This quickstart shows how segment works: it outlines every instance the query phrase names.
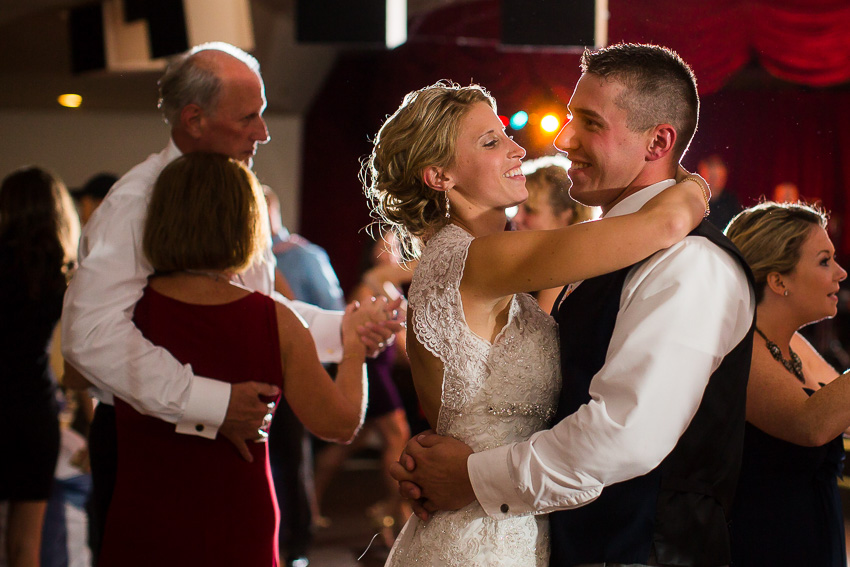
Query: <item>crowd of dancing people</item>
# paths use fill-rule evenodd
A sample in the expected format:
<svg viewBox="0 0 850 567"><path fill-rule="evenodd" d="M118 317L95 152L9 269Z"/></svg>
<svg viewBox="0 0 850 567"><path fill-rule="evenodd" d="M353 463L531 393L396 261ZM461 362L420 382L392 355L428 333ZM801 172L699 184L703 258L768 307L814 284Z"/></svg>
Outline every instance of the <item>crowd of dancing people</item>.
<svg viewBox="0 0 850 567"><path fill-rule="evenodd" d="M166 146L121 176L99 175L73 193L46 166L26 166L5 175L0 186L0 363L5 368L0 383L0 500L5 501L5 561L10 567L69 565L61 510L78 488L85 496L87 564L102 566L308 566L315 531L328 524L328 491L347 457L378 444L380 500L362 513L370 518L390 566L804 565L846 567L843 513L837 483L844 467L843 433L850 428L850 382L799 331L837 314L840 285L847 275L837 262L825 210L798 200L760 202L744 209L725 186L727 170L717 155L702 160L695 175L680 165L699 124L699 101L694 73L675 52L657 45L622 44L584 53L566 124L552 143L566 158L524 162L527 151L507 135L487 88L444 80L409 93L375 133L359 179L373 219L359 282L345 297L325 251L282 226L279 197L252 173L252 156L268 138L263 81L255 58L227 44L201 44L173 60L159 82L161 108L171 134ZM50 362L58 339L64 359L60 372Z"/></svg>

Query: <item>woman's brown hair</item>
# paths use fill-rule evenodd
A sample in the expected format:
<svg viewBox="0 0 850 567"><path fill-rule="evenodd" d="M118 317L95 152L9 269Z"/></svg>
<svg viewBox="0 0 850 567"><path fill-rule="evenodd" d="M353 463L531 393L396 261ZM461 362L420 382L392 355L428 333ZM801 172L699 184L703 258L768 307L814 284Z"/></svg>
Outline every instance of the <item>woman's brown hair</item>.
<svg viewBox="0 0 850 567"><path fill-rule="evenodd" d="M36 300L46 291L63 290L76 262L76 254L80 231L79 220L66 186L57 176L40 167L24 167L9 174L0 185L0 246L9 250L10 256L6 259L12 263L3 266L4 275L11 274L22 277L29 295Z"/></svg>
<svg viewBox="0 0 850 567"><path fill-rule="evenodd" d="M155 183L148 209L143 238L143 250L156 273L164 273L193 269L221 270L239 273L249 267L268 242L269 235L266 205L261 186L254 175L246 166L235 160L219 154L198 152L185 155L175 160L164 169Z"/></svg>

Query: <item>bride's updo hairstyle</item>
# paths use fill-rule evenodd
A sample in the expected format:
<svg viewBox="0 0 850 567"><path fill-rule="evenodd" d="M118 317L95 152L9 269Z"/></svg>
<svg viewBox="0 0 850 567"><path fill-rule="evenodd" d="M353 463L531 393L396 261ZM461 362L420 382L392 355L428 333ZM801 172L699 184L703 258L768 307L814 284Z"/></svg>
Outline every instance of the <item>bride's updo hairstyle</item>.
<svg viewBox="0 0 850 567"><path fill-rule="evenodd" d="M424 181L423 172L427 166L450 167L454 162L461 119L475 103L484 102L496 110L496 102L485 89L477 85L463 87L448 81L439 82L406 95L399 109L385 121L374 140L374 149L362 164L361 180L372 211L372 215L378 223L387 225L397 235L406 259L417 258L421 251L421 245L447 223L445 193L428 187Z"/></svg>

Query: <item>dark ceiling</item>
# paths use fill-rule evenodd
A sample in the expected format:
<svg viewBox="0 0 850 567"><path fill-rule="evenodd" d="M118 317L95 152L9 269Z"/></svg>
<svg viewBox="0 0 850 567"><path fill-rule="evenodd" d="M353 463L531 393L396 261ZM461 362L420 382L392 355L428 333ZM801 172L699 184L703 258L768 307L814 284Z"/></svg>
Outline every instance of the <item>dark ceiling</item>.
<svg viewBox="0 0 850 567"><path fill-rule="evenodd" d="M91 0L4 0L0 5L0 83L0 109L57 109L56 97L61 93L74 92L84 96L83 109L122 111L150 110L155 107L156 97L155 83L161 71L106 72L100 71L77 76L71 73L68 25L69 8L92 3ZM300 45L295 42L295 0L250 0L256 48L252 51L260 61L265 79L270 112L303 113L332 64L340 46L319 44ZM464 0L408 0L408 17Z"/></svg>

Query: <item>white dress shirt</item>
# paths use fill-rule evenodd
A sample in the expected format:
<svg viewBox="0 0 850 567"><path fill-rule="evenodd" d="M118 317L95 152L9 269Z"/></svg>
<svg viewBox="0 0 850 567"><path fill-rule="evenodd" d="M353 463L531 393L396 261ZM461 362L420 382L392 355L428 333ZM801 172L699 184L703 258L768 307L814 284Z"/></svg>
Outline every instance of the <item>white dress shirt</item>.
<svg viewBox="0 0 850 567"><path fill-rule="evenodd" d="M191 366L181 364L166 349L155 346L146 339L132 322L133 311L153 270L142 249L144 225L149 199L156 179L167 164L182 154L171 140L166 148L132 169L116 183L84 229L79 248L80 265L71 282L65 296L62 320L62 349L64 357L93 383L95 394L102 402L111 403L114 394L141 412L177 424L177 432L214 438L225 417L230 395L230 383L193 375ZM242 275L242 282L246 287L274 297L297 311L309 326L323 362L339 361L342 353L340 326L342 313L322 310L300 302L291 302L274 292L274 258L270 249Z"/></svg>
<svg viewBox="0 0 850 567"><path fill-rule="evenodd" d="M534 434L529 440L470 455L467 467L477 499L490 516L496 518L552 511L580 506L598 497L605 486L636 477L653 470L672 450L696 413L709 378L724 358L746 335L754 318L755 300L743 270L734 258L704 237L690 236L633 267L626 276L620 299L619 312L604 364L589 384L591 401L551 428ZM635 212L654 196L675 183L671 179L646 188L616 204L606 216L615 216Z"/></svg>

